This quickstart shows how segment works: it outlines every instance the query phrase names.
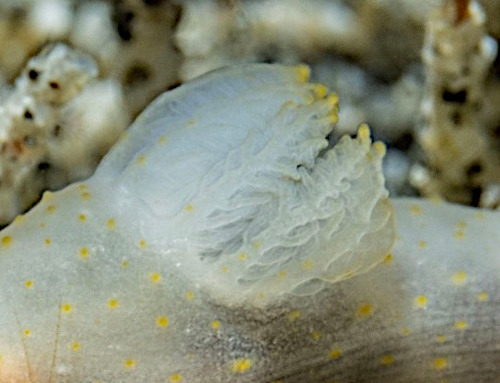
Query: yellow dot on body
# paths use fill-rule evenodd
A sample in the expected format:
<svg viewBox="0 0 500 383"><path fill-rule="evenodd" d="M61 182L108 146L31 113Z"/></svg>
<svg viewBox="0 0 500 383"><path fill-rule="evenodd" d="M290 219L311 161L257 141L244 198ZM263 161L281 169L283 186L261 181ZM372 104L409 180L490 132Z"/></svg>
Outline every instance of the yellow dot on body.
<svg viewBox="0 0 500 383"><path fill-rule="evenodd" d="M333 93L329 95L326 100L330 105L332 108L338 105L339 100L339 96L337 94Z"/></svg>
<svg viewBox="0 0 500 383"><path fill-rule="evenodd" d="M61 307L62 312L67 313L71 312L72 310L72 308L70 304L63 304Z"/></svg>
<svg viewBox="0 0 500 383"><path fill-rule="evenodd" d="M180 382L181 380L181 376L179 375L174 375L170 377L170 382Z"/></svg>
<svg viewBox="0 0 500 383"><path fill-rule="evenodd" d="M308 260L304 262L302 266L305 268L310 268L314 265L313 264L310 260Z"/></svg>
<svg viewBox="0 0 500 383"><path fill-rule="evenodd" d="M322 334L318 331L313 331L311 335L311 337L315 340L319 340L322 336Z"/></svg>
<svg viewBox="0 0 500 383"><path fill-rule="evenodd" d="M108 301L108 305L110 308L114 308L118 307L118 301L116 299L112 299Z"/></svg>
<svg viewBox="0 0 500 383"><path fill-rule="evenodd" d="M80 214L78 218L80 222L85 222L86 220L86 215L84 214Z"/></svg>
<svg viewBox="0 0 500 383"><path fill-rule="evenodd" d="M366 124L361 124L358 129L357 136L359 138L363 140L366 140L370 138L370 129L368 125Z"/></svg>
<svg viewBox="0 0 500 383"><path fill-rule="evenodd" d="M47 245L51 245L51 239L49 238L45 238L44 243Z"/></svg>
<svg viewBox="0 0 500 383"><path fill-rule="evenodd" d="M282 279L286 278L287 274L287 272L285 271L278 271L277 276L278 278Z"/></svg>
<svg viewBox="0 0 500 383"><path fill-rule="evenodd" d="M81 347L79 343L73 343L71 348L72 348L73 351L79 351Z"/></svg>
<svg viewBox="0 0 500 383"><path fill-rule="evenodd" d="M216 320L212 322L211 325L212 329L218 329L220 326L220 322Z"/></svg>
<svg viewBox="0 0 500 383"><path fill-rule="evenodd" d="M115 228L116 224L115 220L113 219L109 219L106 221L106 225L109 230L113 230Z"/></svg>
<svg viewBox="0 0 500 383"><path fill-rule="evenodd" d="M328 92L328 88L325 85L321 84L316 84L313 86L313 90L318 98L322 98L325 97Z"/></svg>
<svg viewBox="0 0 500 383"><path fill-rule="evenodd" d="M369 304L364 304L358 308L358 314L361 315L370 315L373 311L373 307Z"/></svg>
<svg viewBox="0 0 500 383"><path fill-rule="evenodd" d="M82 192L81 195L82 200L86 201L90 200L90 195L91 197L90 193L85 191L86 192Z"/></svg>
<svg viewBox="0 0 500 383"><path fill-rule="evenodd" d="M87 247L84 247L79 250L79 254L80 258L85 259L89 258L90 252Z"/></svg>
<svg viewBox="0 0 500 383"><path fill-rule="evenodd" d="M462 285L466 283L467 277L467 273L464 271L459 271L455 273L454 273L451 279L452 279L452 282L457 285Z"/></svg>
<svg viewBox="0 0 500 383"><path fill-rule="evenodd" d="M446 336L443 334L438 334L437 337L437 341L441 343L444 343L446 340Z"/></svg>
<svg viewBox="0 0 500 383"><path fill-rule="evenodd" d="M410 208L410 210L411 214L416 215L421 215L422 213L422 207L420 205L416 204L412 204Z"/></svg>
<svg viewBox="0 0 500 383"><path fill-rule="evenodd" d="M380 363L383 365L388 365L393 363L394 361L394 357L390 354L386 354L388 355L384 355L380 360Z"/></svg>
<svg viewBox="0 0 500 383"><path fill-rule="evenodd" d="M468 323L465 321L457 321L456 323L455 321L454 327L458 330L463 330L467 328L468 327Z"/></svg>
<svg viewBox="0 0 500 383"><path fill-rule="evenodd" d="M288 318L291 322L292 321L299 319L302 315L302 314L300 310L294 310L288 314Z"/></svg>
<svg viewBox="0 0 500 383"><path fill-rule="evenodd" d="M138 156L137 158L137 162L139 165L143 165L146 161L146 157L144 156Z"/></svg>
<svg viewBox="0 0 500 383"><path fill-rule="evenodd" d="M403 329L402 329L401 333L406 336L411 334L411 330L409 329L405 328Z"/></svg>
<svg viewBox="0 0 500 383"><path fill-rule="evenodd" d="M489 296L487 292L483 291L478 294L478 299L480 302L484 302L488 300L489 298Z"/></svg>
<svg viewBox="0 0 500 383"><path fill-rule="evenodd" d="M425 248L427 246L427 242L424 240L420 240L418 244L419 247L421 248Z"/></svg>
<svg viewBox="0 0 500 383"><path fill-rule="evenodd" d="M330 124L334 124L338 122L338 114L335 112L333 113L328 114L328 117Z"/></svg>
<svg viewBox="0 0 500 383"><path fill-rule="evenodd" d="M125 268L129 266L129 262L127 261L122 261L121 266L121 267Z"/></svg>
<svg viewBox="0 0 500 383"><path fill-rule="evenodd" d="M194 211L194 206L191 204L187 204L184 208L185 211L189 213Z"/></svg>
<svg viewBox="0 0 500 383"><path fill-rule="evenodd" d="M150 276L150 278L151 282L156 283L162 282L161 281L162 278L160 273L152 273Z"/></svg>
<svg viewBox="0 0 500 383"><path fill-rule="evenodd" d="M189 298L189 300L194 298L195 296L195 294L191 291L187 291L185 295L188 300Z"/></svg>
<svg viewBox="0 0 500 383"><path fill-rule="evenodd" d="M442 370L448 367L448 362L446 358L442 357L437 357L439 358L435 358L432 362L432 368L436 370Z"/></svg>
<svg viewBox="0 0 500 383"><path fill-rule="evenodd" d="M375 141L377 142L373 143L372 147L375 153L380 157L384 157L386 153L386 147L384 143L380 141Z"/></svg>
<svg viewBox="0 0 500 383"><path fill-rule="evenodd" d="M246 261L248 257L247 258L247 254L243 253L241 253L238 255L238 259L241 261Z"/></svg>
<svg viewBox="0 0 500 383"><path fill-rule="evenodd" d="M124 362L125 367L130 368L134 368L135 366L135 361L133 360L128 360Z"/></svg>
<svg viewBox="0 0 500 383"><path fill-rule="evenodd" d="M49 213L53 213L56 209L55 205L49 205L47 208L47 212Z"/></svg>
<svg viewBox="0 0 500 383"><path fill-rule="evenodd" d="M298 81L303 83L307 82L310 76L310 68L306 65L299 65L295 67L296 72L298 76Z"/></svg>
<svg viewBox="0 0 500 383"><path fill-rule="evenodd" d="M466 222L462 220L463 221L458 221L456 225L458 227L456 228L463 229L467 227L467 223Z"/></svg>
<svg viewBox="0 0 500 383"><path fill-rule="evenodd" d="M34 286L34 282L33 280L29 280L25 282L25 287L29 289L33 288Z"/></svg>
<svg viewBox="0 0 500 383"><path fill-rule="evenodd" d="M393 259L393 255L394 254L390 253L386 255L384 259L384 263L388 264L391 263L392 263Z"/></svg>
<svg viewBox="0 0 500 383"><path fill-rule="evenodd" d="M12 237L8 235L6 235L1 238L1 244L3 247L7 247L11 245L13 240L12 241Z"/></svg>
<svg viewBox="0 0 500 383"><path fill-rule="evenodd" d="M169 319L166 317L159 317L158 319L157 317L156 323L158 327L167 327L169 324Z"/></svg>
<svg viewBox="0 0 500 383"><path fill-rule="evenodd" d="M342 353L340 349L334 349L329 352L329 357L333 359L337 359L341 357L342 355Z"/></svg>
<svg viewBox="0 0 500 383"><path fill-rule="evenodd" d="M252 367L253 363L251 359L238 359L234 361L233 360L232 369L233 371L238 373L242 373L247 371Z"/></svg>
<svg viewBox="0 0 500 383"><path fill-rule="evenodd" d="M160 144L162 144L166 142L166 136L163 135L159 137L157 141Z"/></svg>
<svg viewBox="0 0 500 383"><path fill-rule="evenodd" d="M415 298L415 302L417 306L417 307L421 308L425 308L427 304L427 297L423 295L420 295Z"/></svg>
<svg viewBox="0 0 500 383"><path fill-rule="evenodd" d="M143 239L141 239L140 241L139 239L138 246L141 248L146 248L147 246L147 242Z"/></svg>
<svg viewBox="0 0 500 383"><path fill-rule="evenodd" d="M23 332L25 336L29 336L31 335L31 331L29 329L25 329Z"/></svg>
<svg viewBox="0 0 500 383"><path fill-rule="evenodd" d="M459 239L459 240L464 239L465 233L461 230L454 232L454 238Z"/></svg>
<svg viewBox="0 0 500 383"><path fill-rule="evenodd" d="M84 184L81 184L78 186L80 190L84 190L88 187Z"/></svg>
<svg viewBox="0 0 500 383"><path fill-rule="evenodd" d="M224 266L221 268L224 273L227 273L229 271L229 267L228 266Z"/></svg>

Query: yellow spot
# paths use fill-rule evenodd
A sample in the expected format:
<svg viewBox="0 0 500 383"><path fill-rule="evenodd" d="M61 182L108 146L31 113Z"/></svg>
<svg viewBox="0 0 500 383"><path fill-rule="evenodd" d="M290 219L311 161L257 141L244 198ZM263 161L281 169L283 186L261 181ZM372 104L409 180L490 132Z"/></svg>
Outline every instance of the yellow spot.
<svg viewBox="0 0 500 383"><path fill-rule="evenodd" d="M25 220L24 219L25 217L21 215L17 215L13 221L13 223L17 225L21 223L21 222Z"/></svg>
<svg viewBox="0 0 500 383"><path fill-rule="evenodd" d="M12 241L12 237L8 235L2 237L1 242L2 247L7 247L11 245Z"/></svg>
<svg viewBox="0 0 500 383"><path fill-rule="evenodd" d="M29 329L25 329L23 332L25 336L29 336L31 335L31 331Z"/></svg>
<svg viewBox="0 0 500 383"><path fill-rule="evenodd" d="M442 357L437 357L439 358L435 358L432 363L432 368L436 370L442 370L446 368L447 368L448 362L446 358Z"/></svg>
<svg viewBox="0 0 500 383"><path fill-rule="evenodd" d="M467 273L464 271L459 271L455 273L454 273L451 279L452 279L452 282L457 285L462 285L466 283L467 277Z"/></svg>
<svg viewBox="0 0 500 383"><path fill-rule="evenodd" d="M243 261L247 260L247 255L245 253L241 253L238 255L238 259L241 261Z"/></svg>
<svg viewBox="0 0 500 383"><path fill-rule="evenodd" d="M422 213L422 207L420 205L416 204L412 204L410 208L410 210L411 214L416 215L421 215Z"/></svg>
<svg viewBox="0 0 500 383"><path fill-rule="evenodd" d="M478 299L480 302L484 302L488 300L489 298L488 293L484 291L478 294Z"/></svg>
<svg viewBox="0 0 500 383"><path fill-rule="evenodd" d="M303 83L307 82L310 76L310 68L306 65L299 65L295 67L296 72L298 76L298 81Z"/></svg>
<svg viewBox="0 0 500 383"><path fill-rule="evenodd" d="M84 247L79 250L79 254L80 258L85 259L89 258L90 252L87 247Z"/></svg>
<svg viewBox="0 0 500 383"><path fill-rule="evenodd" d="M124 362L125 367L128 368L134 368L135 366L135 361L133 360L128 360Z"/></svg>
<svg viewBox="0 0 500 383"><path fill-rule="evenodd" d="M191 300L192 299L196 296L195 295L192 291L187 291L185 295L187 299Z"/></svg>
<svg viewBox="0 0 500 383"><path fill-rule="evenodd" d="M142 155L137 157L137 162L139 165L143 165L146 161L146 157Z"/></svg>
<svg viewBox="0 0 500 383"><path fill-rule="evenodd" d="M70 313L72 310L72 308L70 304L65 304L61 306L61 311L65 313Z"/></svg>
<svg viewBox="0 0 500 383"><path fill-rule="evenodd" d="M437 341L441 343L444 343L446 340L446 336L442 334L438 334L437 337Z"/></svg>
<svg viewBox="0 0 500 383"><path fill-rule="evenodd" d="M296 320L300 318L302 314L300 310L294 310L288 314L288 318L291 322L292 321Z"/></svg>
<svg viewBox="0 0 500 383"><path fill-rule="evenodd" d="M454 327L458 330L463 330L467 328L468 327L468 323L465 321L457 321L456 323L455 321Z"/></svg>
<svg viewBox="0 0 500 383"><path fill-rule="evenodd" d="M194 206L191 204L187 204L184 209L185 211L189 213L194 211Z"/></svg>
<svg viewBox="0 0 500 383"><path fill-rule="evenodd" d="M160 136L157 141L159 144L162 144L166 142L166 136Z"/></svg>
<svg viewBox="0 0 500 383"><path fill-rule="evenodd" d="M116 224L114 219L108 219L106 223L106 225L109 230L113 230L115 228Z"/></svg>
<svg viewBox="0 0 500 383"><path fill-rule="evenodd" d="M339 100L339 96L337 94L333 93L329 95L326 100L331 107L332 108L338 105Z"/></svg>
<svg viewBox="0 0 500 383"><path fill-rule="evenodd" d="M370 139L370 129L368 125L366 124L361 124L358 129L357 136L359 138L362 140L366 140Z"/></svg>
<svg viewBox="0 0 500 383"><path fill-rule="evenodd" d="M110 308L114 308L118 307L118 301L116 299L112 299L108 301L108 305Z"/></svg>
<svg viewBox="0 0 500 383"><path fill-rule="evenodd" d="M157 317L156 323L158 327L167 327L169 323L169 319L166 317L159 317L158 319Z"/></svg>
<svg viewBox="0 0 500 383"><path fill-rule="evenodd" d="M248 371L252 366L253 364L252 360L248 359L238 359L234 361L232 365L232 369L234 372L241 373Z"/></svg>
<svg viewBox="0 0 500 383"><path fill-rule="evenodd" d="M129 262L125 260L126 261L122 261L121 266L122 267L126 268L127 267L129 266Z"/></svg>
<svg viewBox="0 0 500 383"><path fill-rule="evenodd" d="M358 308L358 314L361 315L370 315L373 311L373 309L371 305L370 304L366 304L361 306Z"/></svg>
<svg viewBox="0 0 500 383"><path fill-rule="evenodd" d="M84 190L88 187L84 184L80 184L79 187L80 190Z"/></svg>
<svg viewBox="0 0 500 383"><path fill-rule="evenodd" d="M334 349L329 352L329 357L333 359L337 359L341 357L342 353L340 349Z"/></svg>
<svg viewBox="0 0 500 383"><path fill-rule="evenodd" d="M380 157L384 157L386 153L386 147L384 143L380 141L375 141L377 142L373 143L372 147L376 154Z"/></svg>
<svg viewBox="0 0 500 383"><path fill-rule="evenodd" d="M322 98L325 97L328 91L328 89L325 85L321 84L316 84L313 86L313 90L316 95L318 98Z"/></svg>
<svg viewBox="0 0 500 383"><path fill-rule="evenodd" d="M139 247L144 249L145 248L147 247L147 243L144 239L140 239L142 240L139 240L138 245Z"/></svg>
<svg viewBox="0 0 500 383"><path fill-rule="evenodd" d="M463 231L461 230L454 232L454 236L455 238L460 240L464 238L465 235Z"/></svg>
<svg viewBox="0 0 500 383"><path fill-rule="evenodd" d="M150 276L150 278L151 282L156 283L157 283L161 282L162 276L161 278L161 274L157 273L152 273Z"/></svg>
<svg viewBox="0 0 500 383"><path fill-rule="evenodd" d="M302 265L305 268L310 268L314 265L313 264L310 260L305 261Z"/></svg>
<svg viewBox="0 0 500 383"><path fill-rule="evenodd" d="M417 307L421 308L425 308L427 304L427 297L423 295L420 295L415 298L415 302L417 306Z"/></svg>
<svg viewBox="0 0 500 383"><path fill-rule="evenodd" d="M85 222L86 220L86 216L84 214L80 214L79 217L79 221L81 222Z"/></svg>
<svg viewBox="0 0 500 383"><path fill-rule="evenodd" d="M286 278L287 274L287 272L285 271L280 271L277 273L277 277L281 279L282 279Z"/></svg>
<svg viewBox="0 0 500 383"><path fill-rule="evenodd" d="M420 240L418 244L419 247L421 248L425 248L427 246L427 242L424 240Z"/></svg>
<svg viewBox="0 0 500 383"><path fill-rule="evenodd" d="M384 259L384 263L388 264L392 263L393 259L393 255L394 254L390 253L386 255Z"/></svg>
<svg viewBox="0 0 500 383"><path fill-rule="evenodd" d="M322 334L318 331L313 331L311 335L314 340L319 340L322 336Z"/></svg>
<svg viewBox="0 0 500 383"><path fill-rule="evenodd" d="M390 354L386 354L388 355L384 355L380 360L380 363L383 365L388 365L393 363L394 361L394 357Z"/></svg>
<svg viewBox="0 0 500 383"><path fill-rule="evenodd" d="M49 205L47 208L47 212L49 213L53 213L54 212L56 208L55 205Z"/></svg>
<svg viewBox="0 0 500 383"><path fill-rule="evenodd" d="M51 245L51 239L49 238L45 238L44 243L47 245Z"/></svg>
<svg viewBox="0 0 500 383"><path fill-rule="evenodd" d="M330 113L328 116L329 121L330 119L330 124L334 124L338 122L338 117L337 113L333 112L335 113Z"/></svg>
<svg viewBox="0 0 500 383"><path fill-rule="evenodd" d="M467 227L467 223L464 221L458 221L456 225L457 227L457 228L461 229L465 229Z"/></svg>
<svg viewBox="0 0 500 383"><path fill-rule="evenodd" d="M71 347L73 351L79 351L81 348L80 344L78 343L73 343Z"/></svg>
<svg viewBox="0 0 500 383"><path fill-rule="evenodd" d="M170 377L170 382L180 382L181 380L181 376L179 375L174 375Z"/></svg>
<svg viewBox="0 0 500 383"><path fill-rule="evenodd" d="M403 329L402 329L401 333L406 336L411 334L411 330L409 329L405 328Z"/></svg>
<svg viewBox="0 0 500 383"><path fill-rule="evenodd" d="M82 200L87 201L89 200L91 195L89 194L91 193L84 191L86 192L82 192L81 195Z"/></svg>
<svg viewBox="0 0 500 383"><path fill-rule="evenodd" d="M34 286L34 282L33 280L29 280L25 282L25 287L29 289L32 289Z"/></svg>
<svg viewBox="0 0 500 383"><path fill-rule="evenodd" d="M228 266L224 266L221 268L224 273L227 273L229 271L229 267Z"/></svg>
<svg viewBox="0 0 500 383"><path fill-rule="evenodd" d="M217 321L213 321L211 324L212 329L218 329L220 326L220 322L216 320Z"/></svg>

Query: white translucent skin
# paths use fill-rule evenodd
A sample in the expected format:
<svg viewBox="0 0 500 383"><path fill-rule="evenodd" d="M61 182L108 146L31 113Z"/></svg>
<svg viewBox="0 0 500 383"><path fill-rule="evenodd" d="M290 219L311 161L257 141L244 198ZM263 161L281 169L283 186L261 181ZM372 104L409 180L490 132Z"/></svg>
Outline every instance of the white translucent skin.
<svg viewBox="0 0 500 383"><path fill-rule="evenodd" d="M332 98L324 98L321 88L304 82L304 69L262 65L251 65L213 73L160 97L141 117L88 181L45 196L40 205L0 233L0 382L9 382L318 382L440 382L448 378L458 382L488 382L499 375L498 252L500 221L496 213L416 200L394 200L399 237L391 254L395 233L380 168L383 151L380 144L371 145L366 129L360 129L357 139L344 138L329 152L322 153L337 110ZM265 265L252 274L253 265Z"/></svg>

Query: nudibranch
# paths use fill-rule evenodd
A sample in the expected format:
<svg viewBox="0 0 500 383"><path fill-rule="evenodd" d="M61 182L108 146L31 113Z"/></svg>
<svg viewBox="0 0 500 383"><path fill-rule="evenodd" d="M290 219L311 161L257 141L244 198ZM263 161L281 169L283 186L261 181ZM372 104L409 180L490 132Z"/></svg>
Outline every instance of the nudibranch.
<svg viewBox="0 0 500 383"><path fill-rule="evenodd" d="M355 138L343 137L331 148L327 139L337 119L337 97L323 86L307 82L308 68L253 64L214 71L159 97L148 107L105 158L92 178L53 194L47 193L37 206L0 233L0 382L20 383L97 382L187 383L396 382L491 382L500 377L500 263L498 255L500 215L431 201L389 200L381 171L384 144L371 142L369 128L361 126Z"/></svg>

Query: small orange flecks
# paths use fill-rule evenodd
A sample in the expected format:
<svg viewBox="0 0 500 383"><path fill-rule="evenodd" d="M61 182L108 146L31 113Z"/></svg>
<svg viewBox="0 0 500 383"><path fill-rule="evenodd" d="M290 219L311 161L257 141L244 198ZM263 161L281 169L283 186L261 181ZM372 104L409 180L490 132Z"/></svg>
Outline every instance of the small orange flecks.
<svg viewBox="0 0 500 383"><path fill-rule="evenodd" d="M111 308L117 308L118 306L118 301L116 299L112 299L108 301L108 306Z"/></svg>
<svg viewBox="0 0 500 383"><path fill-rule="evenodd" d="M465 321L457 321L456 323L455 321L454 327L458 330L463 330L467 328L468 327L468 323Z"/></svg>
<svg viewBox="0 0 500 383"><path fill-rule="evenodd" d="M342 355L342 353L340 349L332 349L329 353L329 357L332 359L337 359L341 357Z"/></svg>
<svg viewBox="0 0 500 383"><path fill-rule="evenodd" d="M238 373L242 373L247 371L251 368L253 364L252 360L248 359L238 359L234 361L233 360L232 369L233 371Z"/></svg>
<svg viewBox="0 0 500 383"><path fill-rule="evenodd" d="M427 297L424 295L420 295L415 298L415 302L418 308L425 308L427 304Z"/></svg>
<svg viewBox="0 0 500 383"><path fill-rule="evenodd" d="M483 291L478 294L478 299L480 302L484 302L488 300L489 298L489 296L487 292Z"/></svg>
<svg viewBox="0 0 500 383"><path fill-rule="evenodd" d="M1 238L1 246L3 247L7 247L11 245L13 240L12 241L12 237L8 235L6 235Z"/></svg>
<svg viewBox="0 0 500 383"><path fill-rule="evenodd" d="M168 327L169 323L169 319L166 317L160 317L156 319L156 323L158 327Z"/></svg>
<svg viewBox="0 0 500 383"><path fill-rule="evenodd" d="M456 272L453 274L451 279L454 284L457 285L462 285L466 283L467 279L467 274L465 271L461 270L461 271Z"/></svg>
<svg viewBox="0 0 500 383"><path fill-rule="evenodd" d="M194 298L195 296L195 295L192 291L188 291L187 293L186 291L185 297L186 295L186 299L190 300Z"/></svg>
<svg viewBox="0 0 500 383"><path fill-rule="evenodd" d="M150 275L150 278L151 282L156 283L157 283L161 282L162 278L160 273L155 272Z"/></svg>
<svg viewBox="0 0 500 383"><path fill-rule="evenodd" d="M174 375L170 377L170 382L181 382L181 376L177 374L178 375Z"/></svg>
<svg viewBox="0 0 500 383"><path fill-rule="evenodd" d="M81 193L81 197L83 201L87 201L90 200L91 194L88 192L86 191Z"/></svg>
<svg viewBox="0 0 500 383"><path fill-rule="evenodd" d="M442 357L437 357L439 358L435 358L432 362L432 368L436 370L442 370L448 367L448 362L446 358Z"/></svg>
<svg viewBox="0 0 500 383"><path fill-rule="evenodd" d="M393 363L394 361L394 357L390 354L388 354L381 357L380 362L383 365L388 365Z"/></svg>

